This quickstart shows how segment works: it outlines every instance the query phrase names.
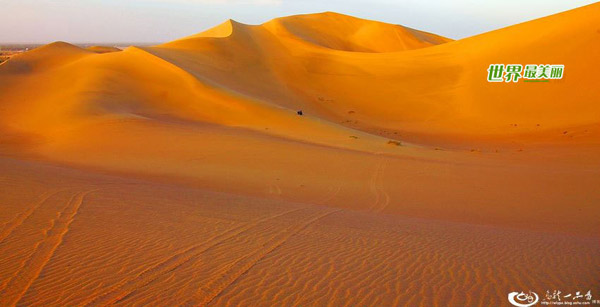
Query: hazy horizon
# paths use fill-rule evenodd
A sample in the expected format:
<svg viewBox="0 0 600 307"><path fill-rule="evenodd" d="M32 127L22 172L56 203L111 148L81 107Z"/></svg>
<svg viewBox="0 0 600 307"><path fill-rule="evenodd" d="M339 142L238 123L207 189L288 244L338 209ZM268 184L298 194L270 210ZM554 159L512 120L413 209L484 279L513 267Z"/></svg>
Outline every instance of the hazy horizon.
<svg viewBox="0 0 600 307"><path fill-rule="evenodd" d="M203 31L229 19L249 24L259 24L278 17L301 14L331 11L363 18L398 24L456 39L467 37L594 3L590 1L569 2L556 0L548 1L536 0L523 3L515 0L505 1L494 0L483 3L469 0L454 1L451 5L441 0L421 1L411 0L399 2L389 0L365 1L330 1L326 3L310 0L306 1L270 0L135 0L123 3L113 0L106 1L90 0L24 0L17 2L6 0L0 0L0 19L5 28L12 30L0 32L0 44L41 44L57 41L65 41L77 44L101 43L110 44L128 43L147 44L165 42Z"/></svg>

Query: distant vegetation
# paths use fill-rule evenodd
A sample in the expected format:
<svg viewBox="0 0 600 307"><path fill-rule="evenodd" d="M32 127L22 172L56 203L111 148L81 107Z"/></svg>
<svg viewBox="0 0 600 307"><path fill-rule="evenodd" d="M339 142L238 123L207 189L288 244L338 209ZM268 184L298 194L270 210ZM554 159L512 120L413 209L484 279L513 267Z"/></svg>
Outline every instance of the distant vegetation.
<svg viewBox="0 0 600 307"><path fill-rule="evenodd" d="M12 56L18 53L20 53L24 51L23 49L8 49L3 47L1 48L0 49L0 64L8 60Z"/></svg>

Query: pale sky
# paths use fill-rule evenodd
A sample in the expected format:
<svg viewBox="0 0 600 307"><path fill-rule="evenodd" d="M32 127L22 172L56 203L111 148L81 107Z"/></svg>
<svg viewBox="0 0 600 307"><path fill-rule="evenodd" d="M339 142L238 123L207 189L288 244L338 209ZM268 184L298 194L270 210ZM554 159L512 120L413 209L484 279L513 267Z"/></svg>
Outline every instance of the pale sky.
<svg viewBox="0 0 600 307"><path fill-rule="evenodd" d="M376 0L147 0L0 0L0 43L46 43L60 40L75 43L164 42L203 31L230 18L244 23L259 24L276 17L298 14L331 11L407 26L456 39L466 37L597 2L584 0Z"/></svg>

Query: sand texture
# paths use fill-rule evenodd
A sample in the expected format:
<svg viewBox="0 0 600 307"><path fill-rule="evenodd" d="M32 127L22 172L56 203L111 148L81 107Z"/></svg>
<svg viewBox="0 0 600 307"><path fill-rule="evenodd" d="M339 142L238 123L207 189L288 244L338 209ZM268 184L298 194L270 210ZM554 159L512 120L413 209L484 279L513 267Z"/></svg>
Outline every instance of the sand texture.
<svg viewBox="0 0 600 307"><path fill-rule="evenodd" d="M596 4L457 41L409 28L331 13L283 17L256 26L230 20L210 30L161 45L120 49L97 46L85 49L60 41L14 56L0 66L0 306L103 306L107 305L214 306L504 306L508 292L533 290L542 295L548 290L600 292L600 83L590 69L600 65L600 4ZM492 63L565 64L565 78L546 83L487 83L487 67Z"/></svg>

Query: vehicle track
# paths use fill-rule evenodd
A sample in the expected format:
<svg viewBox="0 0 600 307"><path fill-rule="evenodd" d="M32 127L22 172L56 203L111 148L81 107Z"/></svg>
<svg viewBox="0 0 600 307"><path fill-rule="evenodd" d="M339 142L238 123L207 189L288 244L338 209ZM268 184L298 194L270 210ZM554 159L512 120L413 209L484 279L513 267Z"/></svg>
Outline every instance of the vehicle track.
<svg viewBox="0 0 600 307"><path fill-rule="evenodd" d="M129 280L123 281L104 293L85 301L82 305L108 305L116 303L123 300L137 290L147 285L158 278L175 270L186 263L194 259L209 249L227 240L237 236L261 224L285 215L298 211L306 209L307 208L300 208L290 210L263 218L247 224L235 227L215 236L208 240L185 249L152 266L138 274L137 276Z"/></svg>
<svg viewBox="0 0 600 307"><path fill-rule="evenodd" d="M52 226L46 234L44 239L37 244L33 253L20 269L8 282L5 287L0 293L0 305L5 306L13 306L17 304L28 290L31 285L38 277L40 273L52 257L54 253L62 242L65 235L69 232L71 223L73 222L86 196L93 191L86 191L75 194L65 207L58 213L57 218L52 221Z"/></svg>
<svg viewBox="0 0 600 307"><path fill-rule="evenodd" d="M199 289L197 294L183 305L205 306L209 304L243 275L269 254L285 243L292 237L308 227L312 224L321 219L334 213L341 211L340 209L326 209L319 211L311 217L304 221L297 223L278 233L275 237L264 244L262 249L250 253L237 260L228 266L223 273L219 274L217 278L208 283Z"/></svg>

